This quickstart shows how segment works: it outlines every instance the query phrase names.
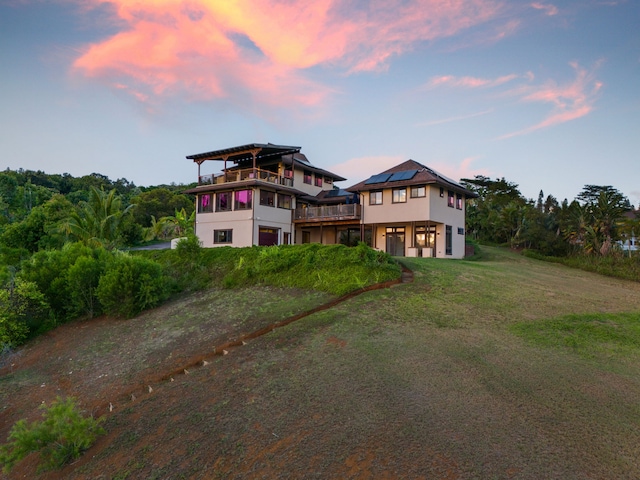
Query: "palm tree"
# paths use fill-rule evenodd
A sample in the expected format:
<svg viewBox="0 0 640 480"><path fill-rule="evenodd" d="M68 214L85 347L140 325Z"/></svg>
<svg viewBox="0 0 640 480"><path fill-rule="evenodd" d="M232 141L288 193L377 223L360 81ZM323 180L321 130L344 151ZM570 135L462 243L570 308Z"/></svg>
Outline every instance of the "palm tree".
<svg viewBox="0 0 640 480"><path fill-rule="evenodd" d="M121 198L113 188L109 193L91 186L88 202L82 202L79 209L71 213L62 223L61 229L71 238L91 246L100 246L111 249L116 247L120 241L121 226L123 218L130 212L134 205L130 205L124 208Z"/></svg>

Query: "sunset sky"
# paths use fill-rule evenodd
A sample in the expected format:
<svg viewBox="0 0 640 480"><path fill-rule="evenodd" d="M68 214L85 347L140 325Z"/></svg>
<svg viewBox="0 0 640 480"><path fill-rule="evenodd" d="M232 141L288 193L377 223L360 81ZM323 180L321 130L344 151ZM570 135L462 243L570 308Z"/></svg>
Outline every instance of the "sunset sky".
<svg viewBox="0 0 640 480"><path fill-rule="evenodd" d="M613 185L637 207L640 202L640 2L636 0L558 0L554 2L509 0L113 0L0 0L0 140L2 147L1 169L28 169L79 176L97 172L115 179L124 177L139 185L195 182L198 168L184 156L254 142L300 146L313 164L349 178L339 186L346 187L411 157L454 179L482 175L516 182L526 198L537 198L539 191L572 201L585 184ZM217 173L221 164L208 161L201 173Z"/></svg>

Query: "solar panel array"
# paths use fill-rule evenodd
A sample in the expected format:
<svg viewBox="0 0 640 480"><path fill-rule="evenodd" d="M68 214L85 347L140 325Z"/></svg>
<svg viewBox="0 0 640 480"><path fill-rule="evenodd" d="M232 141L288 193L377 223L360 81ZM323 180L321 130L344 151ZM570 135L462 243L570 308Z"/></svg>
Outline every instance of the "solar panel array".
<svg viewBox="0 0 640 480"><path fill-rule="evenodd" d="M392 175L388 173L384 173L380 174L374 175L368 179L365 183L366 184L370 184L383 183L387 181Z"/></svg>
<svg viewBox="0 0 640 480"><path fill-rule="evenodd" d="M407 170L409 171L404 171L393 173L391 177L390 177L388 181L391 182L407 180L411 179L415 176L418 171L419 170Z"/></svg>
<svg viewBox="0 0 640 480"><path fill-rule="evenodd" d="M405 180L409 180L413 178L419 170L408 170L392 173L394 174L385 173L374 175L367 180L364 184L375 184L380 183L401 181Z"/></svg>

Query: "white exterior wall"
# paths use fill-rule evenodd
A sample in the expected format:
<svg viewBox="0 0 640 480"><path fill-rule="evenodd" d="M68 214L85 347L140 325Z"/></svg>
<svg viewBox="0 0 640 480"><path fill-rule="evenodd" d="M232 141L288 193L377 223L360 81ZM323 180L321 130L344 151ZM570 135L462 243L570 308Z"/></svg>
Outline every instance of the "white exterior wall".
<svg viewBox="0 0 640 480"><path fill-rule="evenodd" d="M414 232L412 228L412 222L421 225L428 220L436 227L435 250L435 256L439 258L464 258L465 250L465 235L457 233L460 227L464 233L465 223L465 202L462 210L456 208L455 203L453 208L448 206L448 190L444 188L444 197L440 197L440 186L426 186L426 197L410 198L410 187L407 187L407 203L392 203L392 188L383 190L383 205L369 205L369 192L365 192L361 197L361 202L363 206L363 223L377 225L374 234L376 248L380 250L386 250L386 227L405 227L405 256L413 243ZM452 226L452 255L446 255L446 225Z"/></svg>
<svg viewBox="0 0 640 480"><path fill-rule="evenodd" d="M255 220L253 226L254 244L258 245L260 227L276 228L280 230L278 240L279 245L283 243L284 233L293 233L292 218L292 210L275 207L266 206L257 204L254 208L255 212Z"/></svg>
<svg viewBox="0 0 640 480"><path fill-rule="evenodd" d="M252 210L244 210L240 211L236 211L205 213L196 214L196 234L202 243L202 247L216 247L223 246L244 247L252 245L252 237L253 219ZM232 229L232 238L233 242L229 244L214 244L214 230L225 230Z"/></svg>

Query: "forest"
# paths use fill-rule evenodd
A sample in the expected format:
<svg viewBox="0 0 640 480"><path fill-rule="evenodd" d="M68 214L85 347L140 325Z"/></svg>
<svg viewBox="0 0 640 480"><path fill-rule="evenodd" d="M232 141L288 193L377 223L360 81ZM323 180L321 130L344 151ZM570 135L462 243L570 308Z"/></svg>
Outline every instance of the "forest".
<svg viewBox="0 0 640 480"><path fill-rule="evenodd" d="M268 253L226 253L225 260L216 252L203 253L192 233L195 213L193 196L181 193L194 185L164 185L140 187L123 178L114 181L98 173L77 177L26 170L7 170L0 172L0 353L11 350L32 337L70 320L106 314L119 317L131 317L164 301L174 295L210 285L212 273L223 262L232 271L234 260L256 273L239 278L229 274L219 274L223 287L259 281L259 272L270 276L276 268L295 268L296 254L281 250ZM502 245L544 258L636 280L640 278L640 257L629 249L625 249L640 231L640 220L628 199L612 186L587 185L573 201L559 201L541 191L537 201L523 196L514 182L478 176L461 182L478 196L467 203L467 239L478 244ZM177 250L151 254L135 254L127 252L131 246L183 236L190 237ZM387 264L390 260L373 255L369 263L370 272L360 272L344 282L366 282L375 276L394 274ZM297 253L307 263L329 253L306 249ZM359 249L354 253L333 249L330 254L365 258L369 255ZM326 268L337 268L325 257ZM352 286L345 283L344 292Z"/></svg>

